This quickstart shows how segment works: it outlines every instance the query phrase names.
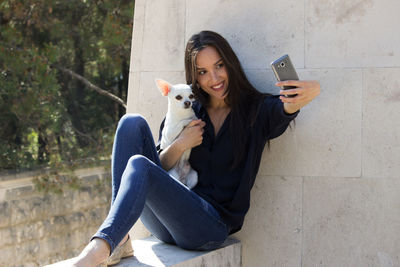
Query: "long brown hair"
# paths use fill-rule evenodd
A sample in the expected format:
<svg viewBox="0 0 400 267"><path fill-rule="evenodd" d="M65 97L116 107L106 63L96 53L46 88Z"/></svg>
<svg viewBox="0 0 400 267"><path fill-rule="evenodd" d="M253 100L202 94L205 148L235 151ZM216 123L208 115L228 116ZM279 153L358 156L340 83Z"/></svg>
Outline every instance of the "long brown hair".
<svg viewBox="0 0 400 267"><path fill-rule="evenodd" d="M238 58L229 44L222 36L217 33L210 31L204 31L193 35L188 41L185 52L185 64L186 80L187 84L192 84L193 93L198 101L206 108L209 104L209 95L203 90L199 86L196 79L197 75L196 62L197 53L208 46L214 47L220 55L227 70L229 80L225 102L231 109L230 125L232 137L232 143L235 144L234 149L235 152L233 166L237 166L243 158L245 149L247 144L246 131L251 130L257 116L259 105L264 97L268 95L260 92L255 89L248 80L245 74Z"/></svg>

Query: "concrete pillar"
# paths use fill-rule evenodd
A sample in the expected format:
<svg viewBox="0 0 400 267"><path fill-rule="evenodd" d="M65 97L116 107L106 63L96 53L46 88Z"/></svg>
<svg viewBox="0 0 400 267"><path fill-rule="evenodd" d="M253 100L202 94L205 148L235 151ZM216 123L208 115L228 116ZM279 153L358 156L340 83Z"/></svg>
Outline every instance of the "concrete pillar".
<svg viewBox="0 0 400 267"><path fill-rule="evenodd" d="M271 149L265 149L258 177L252 192L252 205L242 230L234 236L242 241L243 251L242 266L400 266L400 151L400 36L398 29L400 22L400 0L336 0L328 1L306 0L301 1L255 0L245 1L137 0L135 8L128 104L128 112L138 112L146 116L156 139L159 125L166 112L167 100L160 95L154 83L154 78L162 78L174 83L185 82L183 60L185 43L192 34L205 29L217 31L229 41L240 59L251 82L261 91L277 93L274 77L268 63L286 53L290 54L301 79L317 79L321 82L322 93L315 101L301 111L293 128L271 143ZM145 232L138 226L133 231L138 235Z"/></svg>

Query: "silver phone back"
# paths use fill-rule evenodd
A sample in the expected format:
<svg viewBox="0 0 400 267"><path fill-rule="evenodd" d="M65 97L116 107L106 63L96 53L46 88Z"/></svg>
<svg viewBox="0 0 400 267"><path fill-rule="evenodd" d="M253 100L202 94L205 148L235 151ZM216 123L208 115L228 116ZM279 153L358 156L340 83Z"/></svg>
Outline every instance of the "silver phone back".
<svg viewBox="0 0 400 267"><path fill-rule="evenodd" d="M295 69L290 59L289 54L288 56L287 54L272 62L271 63L271 67L278 81L295 80L299 80L299 78ZM289 89L295 87L284 87L284 89Z"/></svg>

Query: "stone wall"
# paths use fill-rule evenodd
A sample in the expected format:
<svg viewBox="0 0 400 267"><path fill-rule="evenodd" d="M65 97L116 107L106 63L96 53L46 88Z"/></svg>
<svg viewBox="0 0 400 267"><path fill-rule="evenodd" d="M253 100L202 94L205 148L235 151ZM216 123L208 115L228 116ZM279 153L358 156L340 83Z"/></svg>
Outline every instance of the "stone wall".
<svg viewBox="0 0 400 267"><path fill-rule="evenodd" d="M185 82L183 64L185 43L192 34L205 29L217 31L228 40L237 54L251 82L262 92L278 93L274 76L268 64L286 52L290 55L301 79L316 79L321 82L322 94L299 114L295 127L271 142L271 149L265 150L256 183L252 191L252 205L241 232L234 235L242 241L244 267L263 266L304 266L335 267L374 266L391 267L400 266L400 155L400 37L398 33L400 0L335 0L329 1L307 0L249 0L202 1L182 0L136 0L135 8L128 102L128 112L142 113L147 119L156 138L167 107L167 100L161 96L154 83L154 78L162 78L174 83Z"/></svg>
<svg viewBox="0 0 400 267"><path fill-rule="evenodd" d="M102 168L89 168L76 171L77 175L80 179L82 186L80 190L65 190L63 194L59 195L53 193L45 194L37 192L32 183L32 178L36 173L24 173L0 176L0 266L40 266L60 260L76 256L88 242L90 238L96 231L105 217L109 208L111 192L109 171Z"/></svg>

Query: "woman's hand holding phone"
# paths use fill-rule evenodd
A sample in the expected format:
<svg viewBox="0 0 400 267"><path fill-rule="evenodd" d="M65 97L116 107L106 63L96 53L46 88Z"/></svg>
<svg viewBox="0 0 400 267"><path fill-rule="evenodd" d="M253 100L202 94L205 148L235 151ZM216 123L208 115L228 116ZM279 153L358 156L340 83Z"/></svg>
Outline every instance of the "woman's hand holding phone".
<svg viewBox="0 0 400 267"><path fill-rule="evenodd" d="M320 94L320 85L318 81L300 81L296 71L288 55L285 55L274 61L271 63L271 67L278 81L276 84L276 86L283 88L280 92L280 98L284 105L285 112L290 114L295 112L306 105L310 102L317 96Z"/></svg>
<svg viewBox="0 0 400 267"><path fill-rule="evenodd" d="M280 100L284 103L284 108L287 113L291 114L297 111L311 102L314 98L320 94L320 83L314 80L308 81L303 81L290 80L286 81L278 82L275 85L280 87L285 86L292 86L297 87L293 89L281 90L279 94L292 95L297 95L294 97L290 97L280 96Z"/></svg>
<svg viewBox="0 0 400 267"><path fill-rule="evenodd" d="M277 81L292 81L299 80L299 78L293 64L292 63L290 58L287 54L283 56L270 63L270 65L276 77ZM294 86L284 85L282 87L284 90L289 90L295 88ZM284 95L287 97L294 97L297 95L293 94L286 94L286 91L285 91Z"/></svg>

